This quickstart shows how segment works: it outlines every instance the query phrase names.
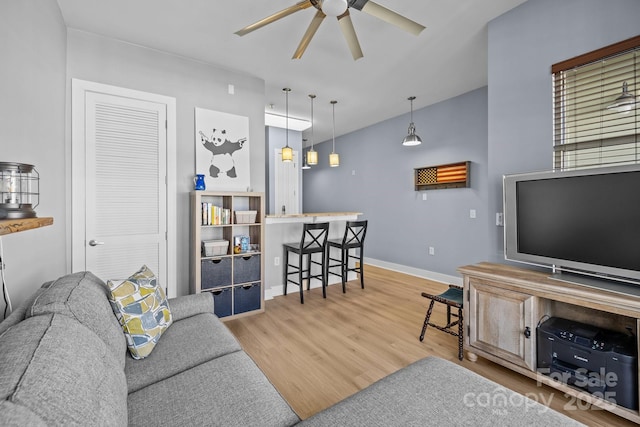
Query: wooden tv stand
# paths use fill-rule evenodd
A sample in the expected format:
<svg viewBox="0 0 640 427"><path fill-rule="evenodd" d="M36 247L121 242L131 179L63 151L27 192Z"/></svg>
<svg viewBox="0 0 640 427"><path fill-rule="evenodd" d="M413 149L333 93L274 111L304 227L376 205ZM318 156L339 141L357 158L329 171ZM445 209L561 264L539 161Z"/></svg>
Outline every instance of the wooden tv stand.
<svg viewBox="0 0 640 427"><path fill-rule="evenodd" d="M536 330L538 323L549 317L561 317L607 329L633 333L637 339L640 326L640 296L624 294L612 291L563 282L550 278L550 272L542 272L500 264L480 263L475 265L461 267L457 270L463 275L465 301L463 314L466 324L464 347L468 360L475 361L480 356L577 398L640 424L640 413L595 396L578 388L557 381L548 376L537 373Z"/></svg>

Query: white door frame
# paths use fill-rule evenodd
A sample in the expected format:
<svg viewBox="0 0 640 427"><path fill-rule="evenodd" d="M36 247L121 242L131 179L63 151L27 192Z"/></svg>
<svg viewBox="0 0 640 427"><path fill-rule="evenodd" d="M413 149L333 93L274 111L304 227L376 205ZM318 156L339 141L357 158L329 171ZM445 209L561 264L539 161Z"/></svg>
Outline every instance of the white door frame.
<svg viewBox="0 0 640 427"><path fill-rule="evenodd" d="M71 208L68 214L68 219L71 229L71 272L85 270L86 261L85 256L85 233L86 223L84 215L74 215L74 212L84 212L84 197L86 189L85 150L85 92L95 92L165 104L167 108L167 158L166 178L167 222L166 226L167 234L166 238L167 248L167 297L177 297L177 225L176 192L177 171L176 164L176 98L77 79L72 79L71 106Z"/></svg>

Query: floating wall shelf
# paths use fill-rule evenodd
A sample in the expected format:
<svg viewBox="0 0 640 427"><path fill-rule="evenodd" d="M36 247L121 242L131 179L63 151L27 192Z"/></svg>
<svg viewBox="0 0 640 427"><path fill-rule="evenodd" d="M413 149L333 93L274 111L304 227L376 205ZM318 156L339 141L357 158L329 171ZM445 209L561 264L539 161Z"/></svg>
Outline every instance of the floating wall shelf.
<svg viewBox="0 0 640 427"><path fill-rule="evenodd" d="M51 225L53 224L53 217L45 217L43 218L13 219L5 220L0 220L0 236L13 233Z"/></svg>
<svg viewBox="0 0 640 427"><path fill-rule="evenodd" d="M435 166L423 167L414 169L415 191L454 188L464 188L470 186L469 177L469 171L470 161Z"/></svg>

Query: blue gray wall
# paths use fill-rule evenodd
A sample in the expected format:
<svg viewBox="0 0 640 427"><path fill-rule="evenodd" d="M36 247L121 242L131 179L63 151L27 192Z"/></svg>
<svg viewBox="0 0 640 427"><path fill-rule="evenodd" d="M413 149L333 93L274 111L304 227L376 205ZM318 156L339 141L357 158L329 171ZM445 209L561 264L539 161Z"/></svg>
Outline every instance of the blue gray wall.
<svg viewBox="0 0 640 427"><path fill-rule="evenodd" d="M507 174L552 169L552 84L550 70L552 64L639 34L640 0L530 0L490 22L488 30L488 87L443 102L414 112L414 121L424 144L413 148L399 146L409 120L408 115L389 120L336 139L336 150L341 156L341 167L332 170L326 165L332 142L316 144L323 164L304 173L303 204L305 211L332 210L362 211L371 224L364 255L380 264L390 263L398 269L437 278L438 274L457 276L455 267L483 260L503 262L503 228L495 226L495 214L502 211L502 175ZM428 198L425 202L412 188L412 171L414 167L433 165L463 160L472 160L471 189L427 191ZM477 209L477 220L469 219L469 209ZM427 246L435 247L435 256L427 255Z"/></svg>
<svg viewBox="0 0 640 427"><path fill-rule="evenodd" d="M488 65L489 113L488 131L489 207L494 212L502 211L502 192L501 181L504 174L552 169L552 84L550 68L553 64L640 34L640 0L530 0L491 22L488 30ZM490 230L490 239L486 259L496 261L503 261L502 228L497 228L490 223L486 223Z"/></svg>
<svg viewBox="0 0 640 427"><path fill-rule="evenodd" d="M418 134L424 142L419 146L405 147L401 145L410 121L408 113L336 139L336 152L340 154L340 165L337 169L328 167L328 158L332 143L327 142L316 145L321 164L303 173L303 207L306 212L337 211L360 211L369 222L365 246L365 257L394 265L388 267L402 266L455 276L457 266L483 260L486 256L487 227L487 88L482 88L437 104L415 111L414 118ZM452 163L461 161L471 161L471 188L432 190L417 193L414 189L414 168ZM435 256L428 255L429 246L435 248ZM476 210L476 219L470 218L470 209Z"/></svg>

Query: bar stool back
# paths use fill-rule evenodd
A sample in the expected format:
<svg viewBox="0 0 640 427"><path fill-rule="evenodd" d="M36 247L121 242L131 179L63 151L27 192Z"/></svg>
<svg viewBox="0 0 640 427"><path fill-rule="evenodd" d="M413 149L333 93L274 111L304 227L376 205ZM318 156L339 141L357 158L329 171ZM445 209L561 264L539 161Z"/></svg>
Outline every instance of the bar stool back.
<svg viewBox="0 0 640 427"><path fill-rule="evenodd" d="M368 220L362 220L360 221L347 221L344 235L341 240L328 240L328 254L327 273L341 277L343 293L346 293L346 283L349 270L360 274L361 288L364 289L363 268L363 247L367 229ZM340 258L331 258L331 248L335 248L340 250ZM359 264L349 268L349 258L359 259ZM351 255L350 249L359 249L359 255ZM331 268L340 267L340 273L331 272Z"/></svg>
<svg viewBox="0 0 640 427"><path fill-rule="evenodd" d="M304 304L303 287L303 280L307 280L307 289L310 289L311 278L320 279L322 282L323 297L326 298L326 293L327 279L326 275L327 253L327 243L329 226L329 222L321 223L305 223L303 226L303 231L301 239L299 243L287 243L283 244L284 254L284 273L283 277L284 287L284 295L287 295L287 286L289 282L299 286L300 292L300 303ZM298 255L298 265L289 264L289 256L290 251ZM313 275L311 273L311 264L320 265L320 273ZM321 261L312 260L312 254L321 254ZM296 281L288 277L295 274L299 275ZM303 264L306 259L306 268ZM292 271L288 271L291 266Z"/></svg>

